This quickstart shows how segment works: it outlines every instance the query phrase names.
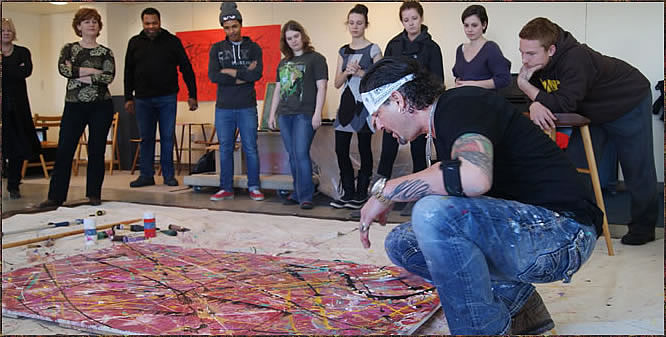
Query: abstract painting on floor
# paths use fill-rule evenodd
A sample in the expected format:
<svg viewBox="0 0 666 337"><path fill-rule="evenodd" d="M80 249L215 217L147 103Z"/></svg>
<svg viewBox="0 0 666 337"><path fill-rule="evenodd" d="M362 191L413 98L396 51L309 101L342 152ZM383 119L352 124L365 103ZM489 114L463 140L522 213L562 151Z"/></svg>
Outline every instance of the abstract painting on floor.
<svg viewBox="0 0 666 337"><path fill-rule="evenodd" d="M329 261L228 252L201 248L195 249L145 243L131 244L118 244L113 247L13 271L2 275L2 315L27 317L54 322L90 331L126 334L220 334L243 335L270 334L347 335L387 334L410 334L440 307L435 287L417 278L403 278L399 268L358 264L344 261Z"/></svg>

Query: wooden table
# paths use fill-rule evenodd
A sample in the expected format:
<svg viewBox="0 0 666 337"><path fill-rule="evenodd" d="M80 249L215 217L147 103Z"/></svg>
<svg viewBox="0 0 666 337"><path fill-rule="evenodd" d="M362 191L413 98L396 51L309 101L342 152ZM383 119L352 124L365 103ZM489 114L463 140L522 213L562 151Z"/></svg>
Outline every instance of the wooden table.
<svg viewBox="0 0 666 337"><path fill-rule="evenodd" d="M187 125L188 135L188 174L192 173L191 165L192 163L191 159L192 141L192 126L200 126L201 128L204 140L207 140L206 132L204 127L212 125L211 123L197 122L179 122L175 125L181 126L181 130L180 147L178 150L178 157L182 159L182 153L184 146L183 139L185 132L185 128Z"/></svg>

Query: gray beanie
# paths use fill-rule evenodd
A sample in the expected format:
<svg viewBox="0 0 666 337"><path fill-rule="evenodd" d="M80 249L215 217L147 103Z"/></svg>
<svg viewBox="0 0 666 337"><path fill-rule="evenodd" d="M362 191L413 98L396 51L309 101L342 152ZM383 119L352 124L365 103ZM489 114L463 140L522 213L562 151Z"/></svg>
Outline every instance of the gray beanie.
<svg viewBox="0 0 666 337"><path fill-rule="evenodd" d="M241 13L237 10L237 6L235 2L223 2L220 7L221 12L219 16L219 20L221 25L225 22L229 20L236 20L242 23L242 18Z"/></svg>

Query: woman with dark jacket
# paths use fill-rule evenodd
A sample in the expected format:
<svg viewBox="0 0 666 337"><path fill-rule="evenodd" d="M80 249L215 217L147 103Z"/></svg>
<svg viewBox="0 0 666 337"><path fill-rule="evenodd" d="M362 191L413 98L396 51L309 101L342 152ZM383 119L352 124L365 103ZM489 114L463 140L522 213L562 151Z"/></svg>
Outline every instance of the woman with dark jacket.
<svg viewBox="0 0 666 337"><path fill-rule="evenodd" d="M81 37L80 41L67 44L62 48L58 62L58 68L61 75L67 78L67 82L64 111L62 117L55 163L51 178L48 199L40 204L40 208L58 207L66 200L71 176L72 161L79 139L87 125L89 130L87 179L86 184L86 196L92 205L99 205L101 201L101 191L105 170L104 166L106 143L114 112L108 85L112 82L115 76L115 62L112 50L96 42L102 27L101 15L94 9L81 7L75 14L72 25L77 36Z"/></svg>
<svg viewBox="0 0 666 337"><path fill-rule="evenodd" d="M399 11L399 17L404 28L402 32L391 39L387 45L385 52L385 57L406 57L415 60L423 66L443 85L444 81L443 62L440 46L432 38L428 31L428 27L423 24L423 8L418 1L409 0L403 2ZM383 177L390 178L392 173L393 165L398 152L398 142L390 133L383 132L382 149L377 174ZM410 148L414 173L427 168L425 151L426 143L425 135L421 135L410 142Z"/></svg>
<svg viewBox="0 0 666 337"><path fill-rule="evenodd" d="M7 160L7 169L6 174L8 179L7 186L10 199L20 199L19 185L21 178L21 166L24 160L31 159L40 152L40 145L36 135L28 99L27 88L25 79L31 75L33 67L30 52L27 48L12 44L16 39L16 29L11 19L3 18L2 23L2 149L3 163Z"/></svg>

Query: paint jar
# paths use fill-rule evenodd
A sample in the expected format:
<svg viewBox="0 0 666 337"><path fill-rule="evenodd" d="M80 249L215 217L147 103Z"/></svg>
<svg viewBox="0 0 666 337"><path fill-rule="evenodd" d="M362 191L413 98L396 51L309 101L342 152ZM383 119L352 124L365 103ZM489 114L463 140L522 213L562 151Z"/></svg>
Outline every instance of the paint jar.
<svg viewBox="0 0 666 337"><path fill-rule="evenodd" d="M91 218L87 218L83 221L85 241L86 245L93 245L96 243L97 237L96 226L95 219Z"/></svg>
<svg viewBox="0 0 666 337"><path fill-rule="evenodd" d="M144 212L144 237L147 238L151 238L156 236L156 223L154 214L151 212Z"/></svg>

